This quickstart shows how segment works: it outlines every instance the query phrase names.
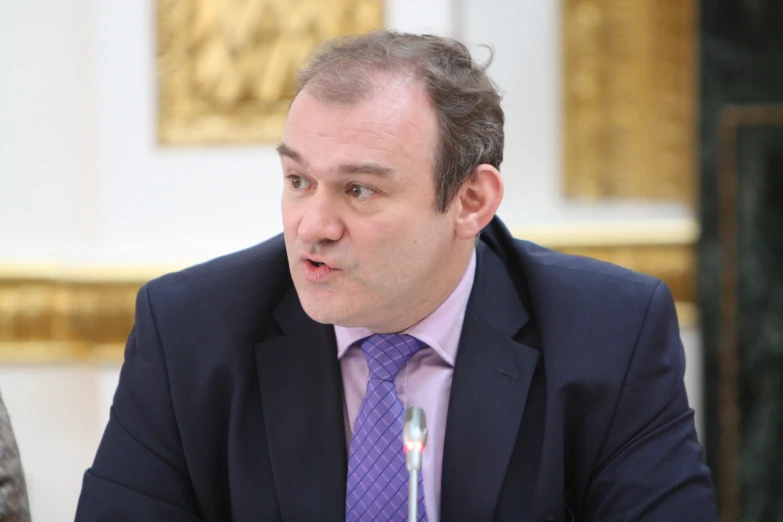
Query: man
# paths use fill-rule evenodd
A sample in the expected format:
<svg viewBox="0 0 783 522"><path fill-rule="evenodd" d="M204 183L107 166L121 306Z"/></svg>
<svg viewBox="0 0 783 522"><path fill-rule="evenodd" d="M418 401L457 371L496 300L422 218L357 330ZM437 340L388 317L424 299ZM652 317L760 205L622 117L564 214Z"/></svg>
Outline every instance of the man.
<svg viewBox="0 0 783 522"><path fill-rule="evenodd" d="M85 476L77 517L78 521L406 520L408 478L400 440L404 406L424 408L430 429L417 501L421 521L532 520L717 520L708 471L703 464L683 383L684 360L671 294L660 281L600 262L563 255L512 238L495 214L502 197L503 114L496 89L462 44L443 38L383 32L327 43L304 68L279 149L285 183L282 199L284 234L244 251L154 281L142 288L109 423L94 464Z"/></svg>
<svg viewBox="0 0 783 522"><path fill-rule="evenodd" d="M4 403L0 397L0 522L30 522L30 517L25 480L17 447L9 416Z"/></svg>

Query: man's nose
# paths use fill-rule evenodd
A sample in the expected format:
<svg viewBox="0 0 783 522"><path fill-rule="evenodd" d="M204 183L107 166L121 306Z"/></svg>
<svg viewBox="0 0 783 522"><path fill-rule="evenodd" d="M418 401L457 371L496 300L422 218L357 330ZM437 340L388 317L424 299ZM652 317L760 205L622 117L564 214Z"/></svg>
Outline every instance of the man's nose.
<svg viewBox="0 0 783 522"><path fill-rule="evenodd" d="M338 215L335 202L331 201L327 194L314 194L310 200L298 228L298 234L301 240L309 244L315 244L325 241L338 241L343 235L344 227L342 222Z"/></svg>

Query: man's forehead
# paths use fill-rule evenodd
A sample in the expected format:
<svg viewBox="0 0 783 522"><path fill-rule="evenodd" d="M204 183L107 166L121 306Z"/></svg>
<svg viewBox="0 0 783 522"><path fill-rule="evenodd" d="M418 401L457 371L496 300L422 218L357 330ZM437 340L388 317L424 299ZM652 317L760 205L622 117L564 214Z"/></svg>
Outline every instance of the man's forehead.
<svg viewBox="0 0 783 522"><path fill-rule="evenodd" d="M351 103L341 102L331 102L318 96L316 91L308 87L302 90L292 104L286 123L284 136L288 137L291 131L305 129L317 132L321 129L328 133L353 127L357 130L388 132L421 133L429 134L436 131L436 118L434 109L423 83L408 76L386 74L377 78L377 86L373 93Z"/></svg>

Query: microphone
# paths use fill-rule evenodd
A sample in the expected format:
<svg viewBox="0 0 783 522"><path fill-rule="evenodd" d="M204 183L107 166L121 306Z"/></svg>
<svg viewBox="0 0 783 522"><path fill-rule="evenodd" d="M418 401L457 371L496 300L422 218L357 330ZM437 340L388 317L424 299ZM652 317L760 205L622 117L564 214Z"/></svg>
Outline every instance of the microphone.
<svg viewBox="0 0 783 522"><path fill-rule="evenodd" d="M405 410L403 430L403 446L406 456L406 466L409 472L409 513L408 518L409 522L413 522L418 520L417 512L418 506L418 475L421 470L422 458L422 453L426 443L427 433L425 413L421 407L410 407Z"/></svg>

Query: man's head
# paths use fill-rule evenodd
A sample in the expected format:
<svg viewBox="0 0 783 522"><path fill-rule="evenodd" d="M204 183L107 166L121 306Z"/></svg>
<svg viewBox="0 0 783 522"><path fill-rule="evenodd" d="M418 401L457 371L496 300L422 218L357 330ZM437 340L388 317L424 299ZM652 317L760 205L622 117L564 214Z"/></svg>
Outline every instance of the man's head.
<svg viewBox="0 0 783 522"><path fill-rule="evenodd" d="M456 286L467 265L476 235L493 218L504 189L498 171L503 149L503 116L498 95L484 68L475 64L464 46L452 40L431 36L416 36L385 31L325 43L300 74L300 90L291 106L280 150L286 180L282 202L286 244L293 281L306 312L317 321L348 326L363 326L377 332L398 331L411 326L433 311Z"/></svg>

